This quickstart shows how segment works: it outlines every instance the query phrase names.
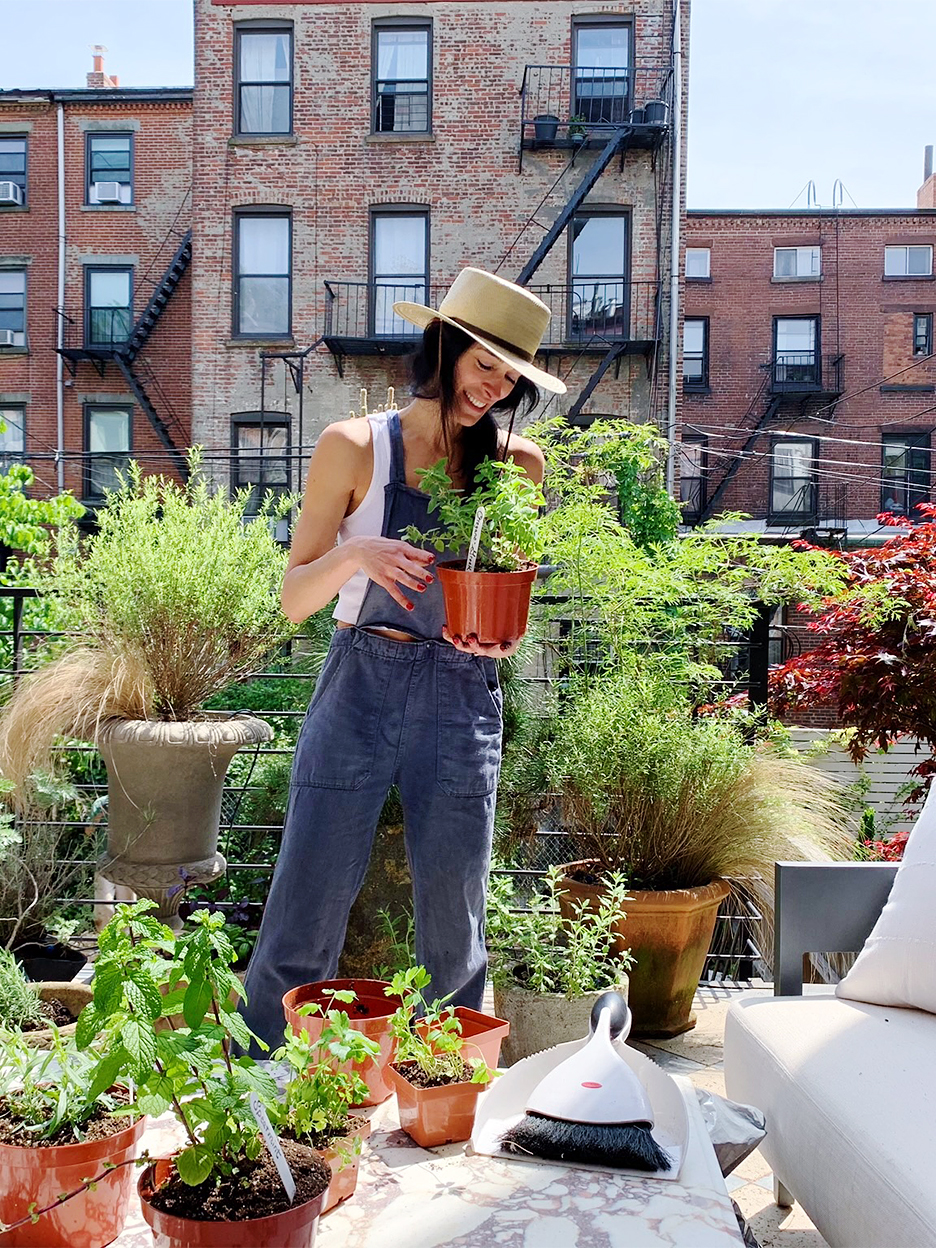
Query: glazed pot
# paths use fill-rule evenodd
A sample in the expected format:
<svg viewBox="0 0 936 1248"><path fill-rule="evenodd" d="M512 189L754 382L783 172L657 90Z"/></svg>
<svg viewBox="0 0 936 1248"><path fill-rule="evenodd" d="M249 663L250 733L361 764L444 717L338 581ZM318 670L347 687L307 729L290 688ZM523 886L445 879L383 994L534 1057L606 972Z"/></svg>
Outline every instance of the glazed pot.
<svg viewBox="0 0 936 1248"><path fill-rule="evenodd" d="M72 980L87 962L86 954L75 948L61 943L44 944L39 942L27 942L16 947L13 952L15 958L29 978L35 982L44 982L64 983Z"/></svg>
<svg viewBox="0 0 936 1248"><path fill-rule="evenodd" d="M436 567L443 591L448 631L455 636L477 635L479 643L488 645L516 641L526 633L532 587L537 575L537 565L531 563L514 572L466 572L463 561L442 561Z"/></svg>
<svg viewBox="0 0 936 1248"><path fill-rule="evenodd" d="M40 999L44 1001L56 1000L62 1003L76 1021L81 1011L93 998L93 991L90 985L66 982L42 982L35 985ZM50 1028L43 1028L21 1033L27 1045L41 1048L48 1047L52 1039L52 1032ZM77 1021L58 1027L59 1036L63 1038L74 1035Z"/></svg>
<svg viewBox="0 0 936 1248"><path fill-rule="evenodd" d="M336 979L297 986L283 996L283 1008L287 1023L298 1036L304 1029L313 1043L324 1028L326 1020L321 1012L303 1016L297 1012L302 1005L315 1004L325 1011L335 1007L347 1013L352 1027L380 1045L379 1054L354 1068L368 1086L368 1097L361 1102L362 1106L377 1105L388 1099L392 1091L385 1078L385 1072L395 1054L396 1042L390 1031L389 1020L400 1002L395 998L386 996L384 990L390 986L386 981L363 979ZM354 991L356 998L352 1003L333 1002L328 989ZM352 1070L349 1063L344 1069Z"/></svg>
<svg viewBox="0 0 936 1248"><path fill-rule="evenodd" d="M605 992L613 989L628 999L628 985L625 977L624 982L570 1000L560 993L538 993L515 984L494 987L495 1010L510 1022L510 1033L503 1043L503 1062L508 1067L525 1058L558 1044L584 1039L589 1035L589 1025L592 1008L596 1000Z"/></svg>
<svg viewBox="0 0 936 1248"><path fill-rule="evenodd" d="M328 1148L320 1150L332 1173L332 1178L326 1193L322 1213L324 1214L353 1195L356 1188L360 1162L361 1143L370 1136L372 1128L370 1121L362 1121L355 1129L331 1144Z"/></svg>
<svg viewBox="0 0 936 1248"><path fill-rule="evenodd" d="M667 1039L691 1029L697 1023L691 1007L712 939L719 906L731 889L727 881L719 879L695 888L660 891L635 891L629 894L621 920L615 925L616 939L615 952L620 954L629 949L635 960L629 972L629 1003L633 1017L632 1036ZM595 871L595 864L587 861L562 866L560 909L565 917L572 917L566 897L596 909L604 893L603 885L582 882L570 877L575 870Z"/></svg>
<svg viewBox="0 0 936 1248"><path fill-rule="evenodd" d="M146 1119L142 1118L105 1139L50 1147L21 1147L0 1143L0 1221L11 1223L28 1214L31 1203L40 1208L55 1201L61 1194L74 1190L85 1180L103 1174L95 1189L82 1192L40 1217L36 1223L29 1223L0 1235L1 1248L103 1248L117 1238L126 1219L133 1189L134 1169L130 1162L136 1155ZM105 1163L121 1167L104 1173Z"/></svg>
<svg viewBox="0 0 936 1248"><path fill-rule="evenodd" d="M386 1077L396 1095L401 1128L421 1147L430 1148L469 1139L473 1129L478 1097L486 1085L467 1082L424 1088L414 1086L393 1066L388 1066Z"/></svg>
<svg viewBox="0 0 936 1248"><path fill-rule="evenodd" d="M172 1171L172 1159L160 1159L142 1171L138 1185L143 1216L153 1231L154 1248L270 1248L312 1248L316 1238L318 1223L328 1188L310 1201L269 1216L232 1222L188 1219L165 1213L153 1207L150 1202L153 1195L168 1179Z"/></svg>

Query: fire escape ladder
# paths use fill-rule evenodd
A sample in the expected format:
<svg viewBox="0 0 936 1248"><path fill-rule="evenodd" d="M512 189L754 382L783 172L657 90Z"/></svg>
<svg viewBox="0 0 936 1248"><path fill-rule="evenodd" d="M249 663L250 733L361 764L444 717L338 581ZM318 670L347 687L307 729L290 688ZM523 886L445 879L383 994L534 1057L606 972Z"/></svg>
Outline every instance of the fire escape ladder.
<svg viewBox="0 0 936 1248"><path fill-rule="evenodd" d="M602 359L568 412L565 418L569 424L575 424L579 413L610 366L617 361L624 352L627 344L623 342L611 344L610 348Z"/></svg>
<svg viewBox="0 0 936 1248"><path fill-rule="evenodd" d="M131 362L149 337L188 266L192 256L192 231L188 230L143 311L132 330L123 353Z"/></svg>
<svg viewBox="0 0 936 1248"><path fill-rule="evenodd" d="M767 426L778 410L783 397L781 394L771 394L756 424L751 430L741 450L736 454L715 490L702 509L699 522L703 522L711 517L725 492L749 453L766 430ZM770 383L770 373L768 372L760 389L748 412L748 416L752 413L764 395Z"/></svg>
<svg viewBox="0 0 936 1248"><path fill-rule="evenodd" d="M526 286L551 249L563 232L613 157L633 130L632 126L621 126L614 131L604 148L599 152L580 183L574 191L553 224L544 236L537 248L516 279L518 284Z"/></svg>
<svg viewBox="0 0 936 1248"><path fill-rule="evenodd" d="M121 352L116 352L114 359L138 403L145 413L162 444L170 453L184 481L188 476L188 466L185 456L172 438L169 427L156 409L141 379L134 370L132 358ZM184 432L178 422L173 419L173 424L180 432Z"/></svg>

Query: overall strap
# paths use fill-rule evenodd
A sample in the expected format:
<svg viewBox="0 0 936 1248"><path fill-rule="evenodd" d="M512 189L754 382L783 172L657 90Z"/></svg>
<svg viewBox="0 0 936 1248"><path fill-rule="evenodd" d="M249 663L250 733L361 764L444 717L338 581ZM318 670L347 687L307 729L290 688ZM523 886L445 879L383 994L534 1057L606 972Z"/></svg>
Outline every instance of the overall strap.
<svg viewBox="0 0 936 1248"><path fill-rule="evenodd" d="M392 411L388 418L387 425L390 439L391 457L389 483L406 484L405 458L399 412Z"/></svg>

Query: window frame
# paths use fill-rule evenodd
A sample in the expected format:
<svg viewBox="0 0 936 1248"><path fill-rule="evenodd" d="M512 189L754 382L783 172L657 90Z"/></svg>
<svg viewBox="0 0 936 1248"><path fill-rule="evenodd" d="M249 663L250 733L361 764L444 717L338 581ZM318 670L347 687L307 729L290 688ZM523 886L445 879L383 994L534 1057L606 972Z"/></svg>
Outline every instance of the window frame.
<svg viewBox="0 0 936 1248"><path fill-rule="evenodd" d="M0 142L24 142L22 183L21 188L23 195L23 205L0 205L0 210L5 211L9 210L20 211L29 207L29 142L30 136L28 132L12 132L8 133L0 133ZM17 176L4 175L0 172L0 181L11 181L20 186Z"/></svg>
<svg viewBox="0 0 936 1248"><path fill-rule="evenodd" d="M567 228L567 276L568 304L566 312L566 334L570 342L583 343L607 339L615 342L628 340L631 330L631 318L632 288L631 275L633 240L633 215L630 208L612 205L605 206L590 205L574 213ZM622 218L624 222L624 251L621 275L602 274L574 274L575 223L581 219L595 219L604 217ZM623 286L623 333L615 335L608 334L607 330L584 333L575 329L575 283L607 286L619 283Z"/></svg>
<svg viewBox="0 0 936 1248"><path fill-rule="evenodd" d="M238 490L250 487L251 491L257 488L256 504L260 503L259 487L286 494L291 493L293 480L292 457L292 419L290 413L252 410L231 413L231 462L229 487L232 498ZM286 481L283 486L276 483L240 481L239 476L241 447L239 441L239 431L244 428L267 429L286 429L286 440L283 456L266 456L261 442L258 454L248 457L261 461L283 458L285 463ZM275 536L276 540L287 545L289 541L289 517L285 516L277 522ZM248 512L244 516L256 516L259 512Z"/></svg>
<svg viewBox="0 0 936 1248"><path fill-rule="evenodd" d="M699 521L706 505L706 477L707 465L706 458L709 439L702 434L691 434L680 439L679 446L679 471L680 493L679 503L683 524L693 524ZM699 447L699 477L684 478L682 467L682 448L688 446ZM697 506L688 506L691 500L683 498L683 480L699 481Z"/></svg>
<svg viewBox="0 0 936 1248"><path fill-rule="evenodd" d="M432 18L382 16L371 21L371 51L370 84L371 89L370 134L375 135L392 135L396 137L429 136L433 133L433 85L434 31ZM377 82L390 80L378 79L379 57L379 37L382 32L391 30L414 31L426 30L427 34L426 125L424 129L414 130L386 130L377 128L380 95ZM413 80L398 79L393 81L417 81Z"/></svg>
<svg viewBox="0 0 936 1248"><path fill-rule="evenodd" d="M27 266L10 265L12 266L0 268L0 275L21 274L23 280L22 303L22 329L12 331L21 336L22 342L15 342L9 346L4 345L0 346L0 351L20 352L29 350L28 319L29 293L29 271Z"/></svg>
<svg viewBox="0 0 936 1248"><path fill-rule="evenodd" d="M120 264L110 265L98 263L83 265L83 289L84 293L83 312L83 342L86 349L112 349L127 342L133 330L134 320L135 284L135 269L134 265ZM93 275L97 273L114 273L117 272L129 274L129 301L126 309L128 314L128 325L126 337L112 338L106 341L98 341L91 338L91 316L93 309L90 301L92 280Z"/></svg>
<svg viewBox="0 0 936 1248"><path fill-rule="evenodd" d="M88 130L85 135L85 178L84 205L104 209L124 208L135 205L135 134L133 130L122 131L114 130ZM94 140L114 138L125 138L129 140L129 184L117 179L96 179L92 177L92 157ZM126 202L112 203L102 203L91 198L91 189L93 182L106 180L119 181L119 185L129 185L130 197Z"/></svg>
<svg viewBox="0 0 936 1248"><path fill-rule="evenodd" d="M17 450L8 450L0 446L0 472L6 472L12 464L25 462L26 456L26 414L27 404L23 402L0 402L0 421L6 425L6 430L0 433L2 439L11 426L9 422L11 418L6 413L17 413L19 418L13 421L13 427L19 429L21 436L21 448Z"/></svg>
<svg viewBox="0 0 936 1248"><path fill-rule="evenodd" d="M579 106L582 98L577 89L579 68L594 68L589 66L580 67L578 63L578 36L582 30L590 28L624 28L627 33L627 49L626 86L623 97L609 95L608 99L623 99L620 118L615 119L612 111L610 120L586 118L582 125L587 126L625 125L634 106L635 48L635 22L633 16L611 12L598 14L573 15L571 19L571 49L570 118L584 115Z"/></svg>
<svg viewBox="0 0 936 1248"><path fill-rule="evenodd" d="M775 246L773 250L773 265L772 280L776 282L799 282L820 281L822 277L822 249L821 244L812 244L808 245L785 245ZM795 252L795 272L791 274L784 274L778 273L778 257L781 252ZM818 266L815 272L800 272L799 265L801 254L807 252L812 253L817 260Z"/></svg>
<svg viewBox="0 0 936 1248"><path fill-rule="evenodd" d="M231 272L232 278L231 298L232 328L232 338L238 340L292 340L293 334L294 235L293 211L290 207L258 206L247 206L233 209L232 248ZM287 303L287 329L283 332L264 331L260 332L248 332L240 330L240 310L241 298L239 286L242 277L271 277L282 278L284 274L241 273L239 266L240 232L242 221L249 218L286 219L288 223L288 271L286 276L288 284Z"/></svg>
<svg viewBox="0 0 936 1248"><path fill-rule="evenodd" d="M768 515L768 524L778 526L800 525L815 522L818 508L818 478L815 466L818 454L818 439L805 435L788 435L773 439L771 447L768 493L769 498ZM777 451L792 444L809 444L811 468L808 485L802 488L809 488L809 501L807 506L795 511L778 508L775 503L775 488L777 481ZM788 480L795 481L803 478L789 476ZM798 496L794 492L793 499Z"/></svg>
<svg viewBox="0 0 936 1248"><path fill-rule="evenodd" d="M367 315L367 332L369 337L379 339L392 339L402 337L413 337L414 344L421 332L414 326L411 335L409 327L402 332L378 333L376 328L377 316L376 288L380 280L375 269L377 221L384 218L422 218L425 223L425 251L423 276L427 297L430 291L431 225L431 209L429 205L408 204L404 205L372 205L369 212L368 235L368 267L367 288L369 293ZM399 281L396 285L418 285L418 281L409 282ZM404 275L415 277L419 275Z"/></svg>
<svg viewBox="0 0 936 1248"><path fill-rule="evenodd" d="M252 19L236 22L234 26L233 55L233 134L235 138L249 139L254 138L291 138L294 134L295 58L295 25L293 21L272 19ZM287 34L289 38L289 77L284 83L278 80L244 81L240 77L241 55L241 43L244 35L259 35L263 34ZM272 131L264 130L244 130L242 126L242 89L246 86L286 86L288 93L288 129Z"/></svg>
<svg viewBox="0 0 936 1248"><path fill-rule="evenodd" d="M684 276L686 281L711 281L711 247L686 246L684 265ZM707 271L703 274L689 274L689 256L690 252L698 254L706 254L707 260L705 267Z"/></svg>
<svg viewBox="0 0 936 1248"><path fill-rule="evenodd" d="M933 277L933 245L926 243L909 243L905 244L884 244L884 265L883 278L889 280L925 280ZM923 273L909 273L909 253L911 249L920 249L927 250L929 254L929 265L927 271ZM902 251L904 255L904 272L888 272L888 259L891 254Z"/></svg>
<svg viewBox="0 0 936 1248"><path fill-rule="evenodd" d="M912 334L912 353L914 358L925 358L933 353L933 313L928 311L923 313L913 313ZM922 333L919 331L922 324Z"/></svg>
<svg viewBox="0 0 936 1248"><path fill-rule="evenodd" d="M790 391L795 392L804 387L817 390L822 386L821 318L819 315L798 315L793 312L773 316L772 330L771 373L772 385L774 392ZM798 379L779 378L778 331L780 323L785 321L812 321L814 326L813 369L813 379L802 378ZM797 365L787 363L786 367L797 367L806 368L811 366L806 364Z"/></svg>
<svg viewBox="0 0 936 1248"><path fill-rule="evenodd" d="M103 492L98 493L91 489L92 478L91 467L93 461L98 458L112 459L121 454L129 461L134 451L134 416L135 404L131 402L99 402L85 401L82 406L83 445L82 464L82 499L93 504L103 503L106 496ZM92 411L123 411L127 416L127 450L118 452L92 452L90 448L90 436Z"/></svg>
<svg viewBox="0 0 936 1248"><path fill-rule="evenodd" d="M924 517L918 513L914 514L917 504L931 502L933 495L931 471L932 461L932 435L926 430L908 430L901 432L890 432L881 434L881 477L880 504L882 512L892 512L897 515L905 515L911 521L922 522ZM925 451L926 465L915 468L908 461L903 465L901 489L905 497L907 508L888 506L885 473L889 470L887 460L887 445L902 445L905 451ZM925 484L914 485L910 478L914 471L925 474ZM911 501L914 494L918 495L915 501Z"/></svg>
<svg viewBox="0 0 936 1248"><path fill-rule="evenodd" d="M708 391L710 387L709 382L710 354L710 317L685 316L683 320L683 372L682 381L684 390L691 392ZM688 322L697 322L703 325L703 345L701 355L701 375L698 379L694 378L687 378L685 371L686 356L685 345L685 327ZM697 353L692 353L694 359Z"/></svg>

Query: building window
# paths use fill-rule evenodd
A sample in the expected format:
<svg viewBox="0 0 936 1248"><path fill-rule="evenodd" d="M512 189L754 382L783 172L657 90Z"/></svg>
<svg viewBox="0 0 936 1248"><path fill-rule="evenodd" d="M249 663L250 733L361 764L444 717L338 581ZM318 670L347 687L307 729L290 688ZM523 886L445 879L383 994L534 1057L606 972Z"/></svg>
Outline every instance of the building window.
<svg viewBox="0 0 936 1248"><path fill-rule="evenodd" d="M816 317L778 318L774 320L774 347L773 376L774 384L779 387L793 387L804 384L814 386L820 383L819 328Z"/></svg>
<svg viewBox="0 0 936 1248"><path fill-rule="evenodd" d="M131 448L132 408L127 406L99 405L85 405L85 437L84 498L91 500L103 500L107 491L117 489L119 485L117 472L126 472Z"/></svg>
<svg viewBox="0 0 936 1248"><path fill-rule="evenodd" d="M685 275L688 280L708 279L711 275L711 253L710 248L686 247Z"/></svg>
<svg viewBox="0 0 936 1248"><path fill-rule="evenodd" d="M933 353L933 313L913 314L913 356L927 356Z"/></svg>
<svg viewBox="0 0 936 1248"><path fill-rule="evenodd" d="M627 297L628 219L627 214L597 213L575 215L571 225L571 286L569 334L572 339L594 338L625 339L629 329L629 302Z"/></svg>
<svg viewBox="0 0 936 1248"><path fill-rule="evenodd" d="M120 134L108 133L87 133L87 172L86 203L94 205L132 204L133 200L133 133Z"/></svg>
<svg viewBox="0 0 936 1248"><path fill-rule="evenodd" d="M809 438L791 439L775 443L772 454L770 481L770 523L802 522L814 519L816 510L815 462L816 446L815 441Z"/></svg>
<svg viewBox="0 0 936 1248"><path fill-rule="evenodd" d="M930 502L930 436L926 433L897 433L882 435L882 475L881 510L914 519L922 518L914 511L918 505Z"/></svg>
<svg viewBox="0 0 936 1248"><path fill-rule="evenodd" d="M389 21L375 22L373 30L372 61L374 131L380 133L424 133L430 130L431 22L398 23Z"/></svg>
<svg viewBox="0 0 936 1248"><path fill-rule="evenodd" d="M0 137L0 207L10 207L25 206L27 199L27 140L25 136Z"/></svg>
<svg viewBox="0 0 936 1248"><path fill-rule="evenodd" d="M821 246L804 246L802 247L778 247L774 249L774 266L773 275L776 280L802 280L818 278L821 274Z"/></svg>
<svg viewBox="0 0 936 1248"><path fill-rule="evenodd" d="M237 336L262 337L288 337L291 331L291 218L288 213L266 214L238 213L235 218L234 324L233 332Z"/></svg>
<svg viewBox="0 0 936 1248"><path fill-rule="evenodd" d="M701 438L687 438L682 441L679 448L680 501L685 523L693 523L700 519L705 503L704 472L706 440Z"/></svg>
<svg viewBox="0 0 936 1248"><path fill-rule="evenodd" d="M260 135L292 134L292 27L269 28L238 29L236 35L236 133L243 135L253 134Z"/></svg>
<svg viewBox="0 0 936 1248"><path fill-rule="evenodd" d="M419 330L393 314L392 305L395 301L404 300L420 303L427 302L429 254L429 216L427 211L405 211L395 212L375 211L372 215L371 250L372 314L372 335L377 336L418 336Z"/></svg>
<svg viewBox="0 0 936 1248"><path fill-rule="evenodd" d="M703 389L708 387L709 366L708 331L708 318L686 318L684 322L683 345L683 380L685 389Z"/></svg>
<svg viewBox="0 0 936 1248"><path fill-rule="evenodd" d="M130 335L133 322L133 271L131 267L85 267L85 342L88 347L108 347L126 342Z"/></svg>
<svg viewBox="0 0 936 1248"><path fill-rule="evenodd" d="M264 498L270 494L281 496L290 490L290 425L288 417L277 414L252 412L234 415L232 419L232 440L234 449L231 483L232 492L250 490L246 516L256 516L259 512ZM277 522L276 540L288 541L288 521L285 517Z"/></svg>
<svg viewBox="0 0 936 1248"><path fill-rule="evenodd" d="M884 275L896 277L932 276L932 259L933 249L931 245L908 245L906 246L885 246L885 257Z"/></svg>
<svg viewBox="0 0 936 1248"><path fill-rule="evenodd" d="M0 271L0 347L26 347L26 270L7 269Z"/></svg>
<svg viewBox="0 0 936 1248"><path fill-rule="evenodd" d="M631 26L628 22L578 20L573 22L573 43L574 55L572 117L588 125L604 124L621 125L628 120L630 107Z"/></svg>
<svg viewBox="0 0 936 1248"><path fill-rule="evenodd" d="M6 405L0 407L0 472L6 473L12 465L23 461L25 448L25 405Z"/></svg>

